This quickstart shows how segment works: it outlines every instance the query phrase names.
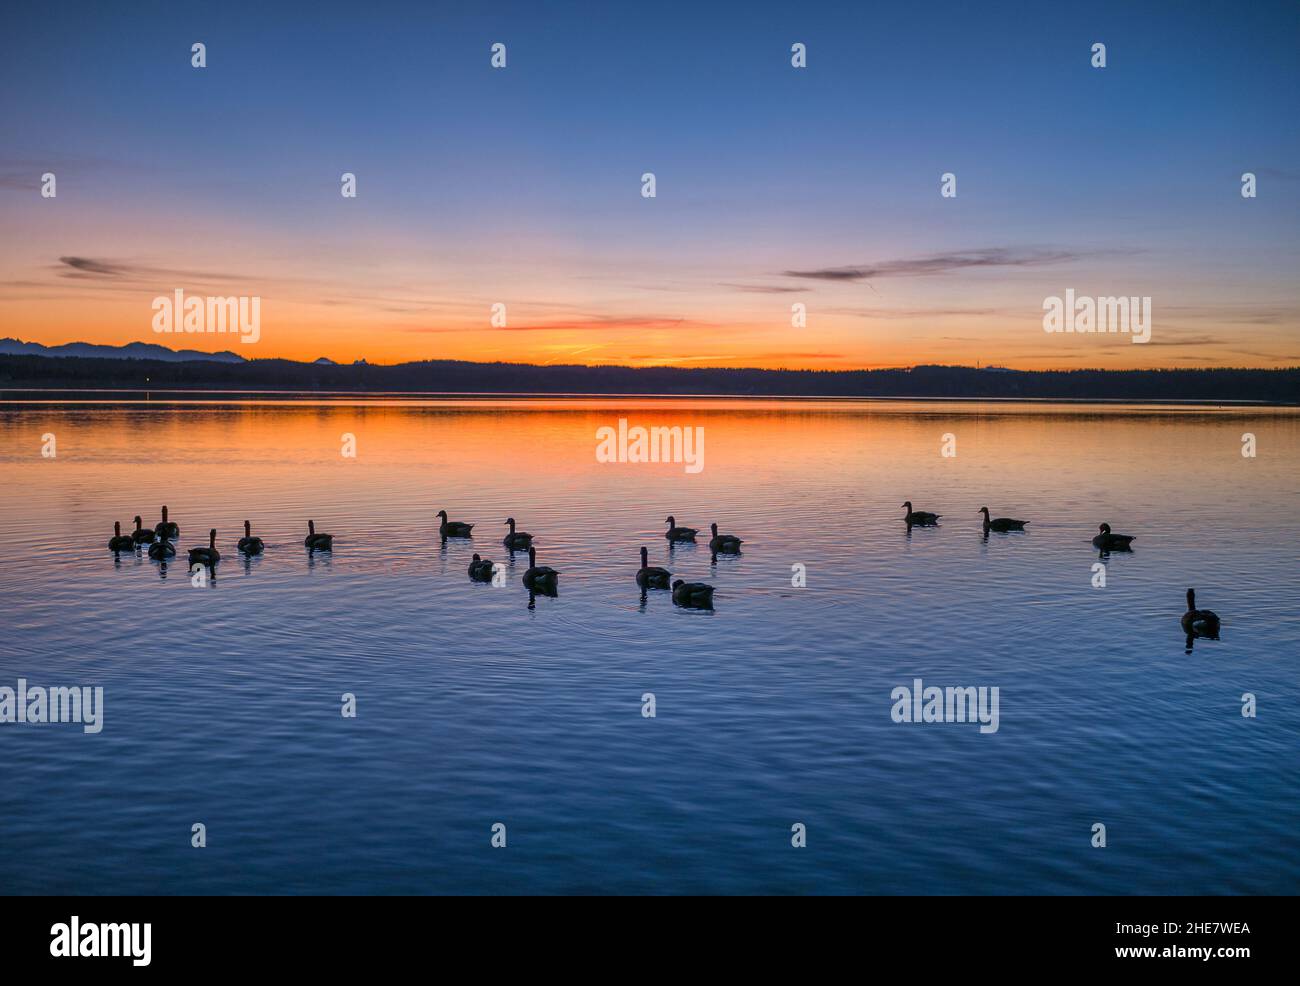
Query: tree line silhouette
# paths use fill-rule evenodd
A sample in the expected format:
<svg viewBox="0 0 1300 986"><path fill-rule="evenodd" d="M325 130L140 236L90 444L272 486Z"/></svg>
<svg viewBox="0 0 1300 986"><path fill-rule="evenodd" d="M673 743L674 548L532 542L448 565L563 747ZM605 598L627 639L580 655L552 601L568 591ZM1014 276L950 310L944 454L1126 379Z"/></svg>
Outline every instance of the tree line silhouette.
<svg viewBox="0 0 1300 986"><path fill-rule="evenodd" d="M0 356L0 388L169 390L174 389L464 393L763 396L1214 401L1242 401L1287 404L1300 404L1300 367L1276 369L1220 368L1125 370L1084 369L1031 371L928 365L904 369L850 370L795 370L514 364L432 360L391 365L306 363L277 359L261 359L238 363L27 356Z"/></svg>

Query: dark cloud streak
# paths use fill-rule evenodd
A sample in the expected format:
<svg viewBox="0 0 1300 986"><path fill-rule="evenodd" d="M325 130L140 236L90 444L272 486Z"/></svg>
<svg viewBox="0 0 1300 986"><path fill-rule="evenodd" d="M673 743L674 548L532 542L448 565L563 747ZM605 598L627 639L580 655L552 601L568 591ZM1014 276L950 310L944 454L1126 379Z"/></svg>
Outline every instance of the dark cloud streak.
<svg viewBox="0 0 1300 986"><path fill-rule="evenodd" d="M58 258L61 265L54 268L60 278L77 279L133 281L182 280L219 282L252 280L247 276L221 273L179 270L75 256L62 256Z"/></svg>
<svg viewBox="0 0 1300 986"><path fill-rule="evenodd" d="M1053 249L1029 249L985 248L893 260L866 265L783 271L783 275L788 277L835 282L857 282L894 277L934 276L964 270L987 268L1022 268L1064 263L1087 256L1082 252Z"/></svg>

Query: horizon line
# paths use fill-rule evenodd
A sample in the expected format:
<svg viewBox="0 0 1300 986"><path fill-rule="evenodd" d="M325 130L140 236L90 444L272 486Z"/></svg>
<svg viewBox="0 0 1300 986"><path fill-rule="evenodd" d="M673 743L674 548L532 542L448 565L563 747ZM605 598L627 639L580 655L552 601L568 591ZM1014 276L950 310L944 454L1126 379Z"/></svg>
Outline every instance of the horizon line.
<svg viewBox="0 0 1300 986"><path fill-rule="evenodd" d="M137 340L124 344L92 343L81 340L46 344L8 336L0 338L0 343L12 342L25 346L37 346L47 350L73 346L86 346L103 350L123 350L132 346L155 347L176 355L188 352L201 353L204 357L231 355L235 360L200 359L153 359L154 362L177 363L183 362L243 365L275 361L307 367L312 366L397 368L425 363L462 364L474 366L510 366L541 370L564 369L649 371L654 370L736 372L842 374L892 371L907 371L924 368L962 369L979 371L1034 374L1049 373L1098 372L1111 373L1237 371L1274 372L1300 369L1300 362L1269 367L1236 365L1187 367L1177 366L1110 368L1099 366L1056 366L1032 369L1017 368L998 363L982 364L921 362L908 364L885 364L838 368L791 366L686 366L666 364L635 365L620 363L540 363L506 360L472 360L451 358L423 357L391 362L370 361L364 357L342 362L323 356L313 359L298 359L282 356L246 357L232 350L173 349L160 343ZM102 356L71 357L44 352L26 353L0 353L0 357L31 357L51 359L82 358L151 361L149 357L137 357L124 354L116 357Z"/></svg>

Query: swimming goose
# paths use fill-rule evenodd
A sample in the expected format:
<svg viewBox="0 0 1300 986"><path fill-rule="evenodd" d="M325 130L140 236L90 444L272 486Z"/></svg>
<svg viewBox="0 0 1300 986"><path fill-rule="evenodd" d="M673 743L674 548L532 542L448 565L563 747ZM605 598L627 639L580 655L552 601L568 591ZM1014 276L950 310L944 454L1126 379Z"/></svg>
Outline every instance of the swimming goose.
<svg viewBox="0 0 1300 986"><path fill-rule="evenodd" d="M189 549L188 557L190 566L197 564L209 567L215 566L220 559L220 554L215 545L217 529L210 529L209 546L200 546Z"/></svg>
<svg viewBox="0 0 1300 986"><path fill-rule="evenodd" d="M309 528L309 532L307 536L304 540L304 546L311 550L332 551L332 535L323 533L316 533L313 520L309 520L308 524Z"/></svg>
<svg viewBox="0 0 1300 986"><path fill-rule="evenodd" d="M1108 551L1112 550L1121 551L1130 550L1130 543L1135 540L1135 536L1124 535L1112 533L1110 525L1103 522L1099 527L1100 533L1092 539L1093 546Z"/></svg>
<svg viewBox="0 0 1300 986"><path fill-rule="evenodd" d="M1189 635L1217 638L1220 630L1220 620L1217 614L1209 610L1197 610L1195 602L1195 589L1189 588L1186 595L1188 609L1181 618L1182 629Z"/></svg>
<svg viewBox="0 0 1300 986"><path fill-rule="evenodd" d="M930 526L936 524L941 515L924 511L914 511L910 500L901 505L906 511L904 519L909 526Z"/></svg>
<svg viewBox="0 0 1300 986"><path fill-rule="evenodd" d="M138 515L134 517L135 529L131 536L134 543L138 545L143 544L150 544L154 542L155 538L155 530L142 527L142 518Z"/></svg>
<svg viewBox="0 0 1300 986"><path fill-rule="evenodd" d="M679 579L672 583L672 597L675 604L685 607L694 608L711 609L714 587L705 583L688 583Z"/></svg>
<svg viewBox="0 0 1300 986"><path fill-rule="evenodd" d="M739 553L742 539L731 535L718 535L718 524L712 522L711 527L712 537L709 543L710 550L715 553Z"/></svg>
<svg viewBox="0 0 1300 986"><path fill-rule="evenodd" d="M648 567L648 550L643 545L640 549L641 566L636 575L636 580L639 586L645 588L670 589L671 572L661 567Z"/></svg>
<svg viewBox="0 0 1300 986"><path fill-rule="evenodd" d="M238 550L248 555L254 555L261 554L264 549L264 542L258 537L251 536L251 525L249 521L245 519L244 524L244 537L240 539L237 545Z"/></svg>
<svg viewBox="0 0 1300 986"><path fill-rule="evenodd" d="M460 522L453 522L448 520L448 516L446 510L440 510L437 515L441 520L439 531L441 537L470 537L473 524L467 524Z"/></svg>
<svg viewBox="0 0 1300 986"><path fill-rule="evenodd" d="M985 531L1005 532L1019 530L1023 530L1028 521L1005 518L990 519L989 510L987 506L980 508L979 512L983 514L983 527Z"/></svg>
<svg viewBox="0 0 1300 986"><path fill-rule="evenodd" d="M154 527L154 531L157 536L175 540L179 538L179 529L178 525L168 520L168 509L165 505L161 507L161 514L162 518L161 522Z"/></svg>
<svg viewBox="0 0 1300 986"><path fill-rule="evenodd" d="M152 559L160 561L165 561L175 556L176 552L175 547L164 537L160 537L148 547L148 556Z"/></svg>
<svg viewBox="0 0 1300 986"><path fill-rule="evenodd" d="M540 591L546 593L553 593L557 585L559 572L549 567L536 565L536 547L530 546L528 550L529 558L529 567L522 576L523 584L532 591Z"/></svg>
<svg viewBox="0 0 1300 986"><path fill-rule="evenodd" d="M490 560L481 559L480 555L475 553L468 567L468 573L471 580L481 582L488 582L492 580L494 563Z"/></svg>
<svg viewBox="0 0 1300 986"><path fill-rule="evenodd" d="M668 529L664 536L670 541L694 541L697 533L697 529L677 526L674 518L671 514L665 521L668 525Z"/></svg>
<svg viewBox="0 0 1300 986"><path fill-rule="evenodd" d="M115 533L108 543L108 548L115 552L133 550L136 544L131 536L122 534L120 522L114 522L114 529Z"/></svg>
<svg viewBox="0 0 1300 986"><path fill-rule="evenodd" d="M508 518L504 523L509 526L510 531L503 540L503 544L510 550L525 550L532 544L532 535L526 532L516 532L516 523L514 518Z"/></svg>

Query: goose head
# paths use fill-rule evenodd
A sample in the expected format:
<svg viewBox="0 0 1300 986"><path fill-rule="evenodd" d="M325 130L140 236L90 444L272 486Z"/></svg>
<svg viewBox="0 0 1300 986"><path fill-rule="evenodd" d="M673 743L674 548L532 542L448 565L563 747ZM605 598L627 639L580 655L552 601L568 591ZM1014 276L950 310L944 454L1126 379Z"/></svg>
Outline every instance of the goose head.
<svg viewBox="0 0 1300 986"><path fill-rule="evenodd" d="M536 568L535 559L536 550L535 547L530 546L528 550L529 562L529 568Z"/></svg>
<svg viewBox="0 0 1300 986"><path fill-rule="evenodd" d="M1102 523L1099 527L1100 532L1103 534L1111 534L1111 529L1109 523Z"/></svg>
<svg viewBox="0 0 1300 986"><path fill-rule="evenodd" d="M251 537L251 525L250 521L246 520L244 522L244 527L245 537Z"/></svg>
<svg viewBox="0 0 1300 986"><path fill-rule="evenodd" d="M665 523L671 528L675 528L677 526L675 522L675 516L669 515L666 519Z"/></svg>
<svg viewBox="0 0 1300 986"><path fill-rule="evenodd" d="M314 524L314 520L309 519L308 523L309 531L309 535L315 535Z"/></svg>
<svg viewBox="0 0 1300 986"><path fill-rule="evenodd" d="M1192 611L1195 610L1195 590L1192 588L1188 588L1186 595L1188 611Z"/></svg>
<svg viewBox="0 0 1300 986"><path fill-rule="evenodd" d="M514 533L516 525L516 520L512 517L503 522L510 527L511 533Z"/></svg>
<svg viewBox="0 0 1300 986"><path fill-rule="evenodd" d="M989 520L989 509L985 506L980 508L979 512L983 514L985 520Z"/></svg>
<svg viewBox="0 0 1300 986"><path fill-rule="evenodd" d="M711 532L714 537L718 537L718 526L716 522L710 524Z"/></svg>
<svg viewBox="0 0 1300 986"><path fill-rule="evenodd" d="M121 526L120 522L115 521L114 526L115 537L121 537Z"/></svg>
<svg viewBox="0 0 1300 986"><path fill-rule="evenodd" d="M640 549L641 568L645 568L648 567L648 549L643 545Z"/></svg>
<svg viewBox="0 0 1300 986"><path fill-rule="evenodd" d="M913 507L911 501L905 501L902 505L902 509L904 509L911 514Z"/></svg>
<svg viewBox="0 0 1300 986"><path fill-rule="evenodd" d="M210 529L210 538L209 549L215 549L215 544L217 533L216 529Z"/></svg>
<svg viewBox="0 0 1300 986"><path fill-rule="evenodd" d="M478 553L474 553L472 557L472 562L477 563L481 561L481 557Z"/></svg>
<svg viewBox="0 0 1300 986"><path fill-rule="evenodd" d="M161 514L163 522L167 522L168 518L168 509L166 505L161 506Z"/></svg>
<svg viewBox="0 0 1300 986"><path fill-rule="evenodd" d="M436 515L446 522L448 518L448 513L444 510L440 510Z"/></svg>
<svg viewBox="0 0 1300 986"><path fill-rule="evenodd" d="M142 520L141 516L137 515L134 517L134 521L136 529L139 530L142 528Z"/></svg>

